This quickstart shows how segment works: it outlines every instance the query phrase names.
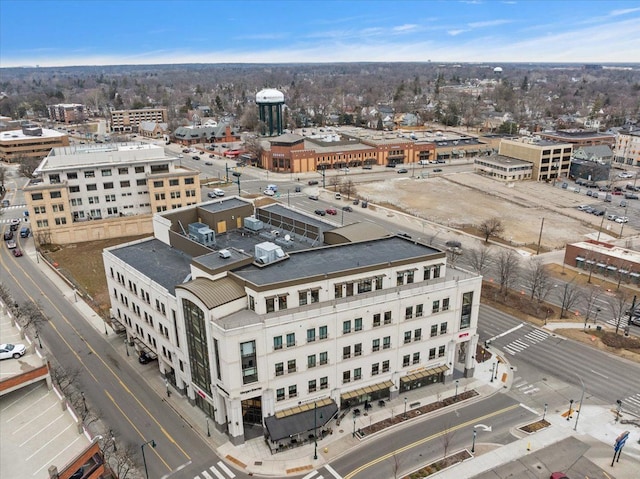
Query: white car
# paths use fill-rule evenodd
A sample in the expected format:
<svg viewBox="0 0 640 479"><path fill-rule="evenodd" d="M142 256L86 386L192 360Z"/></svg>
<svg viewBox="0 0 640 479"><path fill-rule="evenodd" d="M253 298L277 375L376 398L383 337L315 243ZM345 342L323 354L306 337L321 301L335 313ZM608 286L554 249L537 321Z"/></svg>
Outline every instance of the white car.
<svg viewBox="0 0 640 479"><path fill-rule="evenodd" d="M275 194L275 192L273 190L269 189L265 189L262 193L268 196L274 196Z"/></svg>
<svg viewBox="0 0 640 479"><path fill-rule="evenodd" d="M214 188L209 194L209 197L221 197L225 195L225 193L223 190L218 188Z"/></svg>
<svg viewBox="0 0 640 479"><path fill-rule="evenodd" d="M620 223L627 223L628 221L628 217L624 216L620 216L615 219L615 222Z"/></svg>
<svg viewBox="0 0 640 479"><path fill-rule="evenodd" d="M15 249L17 246L16 242L14 240L10 240L6 242L6 244L8 249Z"/></svg>
<svg viewBox="0 0 640 479"><path fill-rule="evenodd" d="M632 173L624 172L618 174L618 177L623 178L632 178L635 176Z"/></svg>
<svg viewBox="0 0 640 479"><path fill-rule="evenodd" d="M4 359L13 358L17 359L24 355L26 351L25 345L21 344L5 344L0 344L0 359Z"/></svg>

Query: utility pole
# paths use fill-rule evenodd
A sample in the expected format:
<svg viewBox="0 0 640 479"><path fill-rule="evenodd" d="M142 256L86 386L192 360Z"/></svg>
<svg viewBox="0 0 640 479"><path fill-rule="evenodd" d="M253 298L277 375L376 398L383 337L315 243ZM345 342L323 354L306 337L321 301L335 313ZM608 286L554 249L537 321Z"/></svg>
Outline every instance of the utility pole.
<svg viewBox="0 0 640 479"><path fill-rule="evenodd" d="M536 255L539 255L540 253L541 243L541 239L543 230L544 222L544 218L543 216L540 229L538 242Z"/></svg>

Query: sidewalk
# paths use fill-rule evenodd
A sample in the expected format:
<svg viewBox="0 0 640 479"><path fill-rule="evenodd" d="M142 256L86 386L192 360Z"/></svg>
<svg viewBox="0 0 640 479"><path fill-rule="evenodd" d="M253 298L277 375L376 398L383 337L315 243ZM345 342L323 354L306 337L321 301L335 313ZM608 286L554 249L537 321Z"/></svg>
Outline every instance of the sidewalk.
<svg viewBox="0 0 640 479"><path fill-rule="evenodd" d="M128 357L123 337L113 332L69 284L41 258L35 252L33 242L29 242L24 252L60 290L65 298L77 308L91 326L104 335L118 353L125 359L130 359L133 367L138 370L141 376L174 411L188 423L222 458L250 474L277 477L311 472L334 460L364 441L354 435L354 430L404 412L405 404L419 403L425 405L456 394L456 384L459 393L473 389L480 394L462 404L481 400L511 386L514 374L502 358L497 373L493 370L496 356L482 363L477 363L474 378L454 377L453 381L408 392L391 401L387 401L384 407L374 405L367 415L358 417L354 423L350 418L337 427L333 424L333 433L317 442L318 459L313 461L314 443L272 455L262 437L250 440L239 446L232 445L225 435L216 430L203 412L174 390L168 398L164 380L157 369L138 363L134 354ZM571 435L575 435L592 444L589 454L592 461L607 471L612 457L612 442L623 430L630 430L632 434L623 451L621 462L616 464L613 473L616 478L632 478L640 468L640 451L637 428L613 422L614 417L609 410L596 406L583 408L578 432L573 431L573 420L568 423L562 416L548 414L547 419L552 423L551 427L492 450L431 477L446 478L468 478L515 460L530 453L555 443ZM450 407L396 426L395 430L412 421L420 421L450 411ZM507 375L502 383L503 372ZM491 375L498 378L491 381Z"/></svg>

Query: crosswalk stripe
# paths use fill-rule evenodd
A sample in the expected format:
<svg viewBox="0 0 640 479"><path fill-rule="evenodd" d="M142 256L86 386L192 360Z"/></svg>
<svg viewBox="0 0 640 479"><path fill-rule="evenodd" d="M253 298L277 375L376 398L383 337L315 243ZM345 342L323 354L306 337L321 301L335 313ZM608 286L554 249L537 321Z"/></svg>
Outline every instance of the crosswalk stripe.
<svg viewBox="0 0 640 479"><path fill-rule="evenodd" d="M311 472L303 477L302 479L310 479L315 476L318 472L314 470L314 471Z"/></svg>
<svg viewBox="0 0 640 479"><path fill-rule="evenodd" d="M538 389L540 388L534 388L527 391L524 391L524 394L532 394L540 390Z"/></svg>
<svg viewBox="0 0 640 479"><path fill-rule="evenodd" d="M225 479L225 477L218 471L217 470L214 466L212 466L209 468L214 475L219 479Z"/></svg>
<svg viewBox="0 0 640 479"><path fill-rule="evenodd" d="M336 479L343 479L329 464L325 465L325 469Z"/></svg>
<svg viewBox="0 0 640 479"><path fill-rule="evenodd" d="M520 340L517 340L513 342L516 344L524 348L526 348L530 346L526 343Z"/></svg>
<svg viewBox="0 0 640 479"><path fill-rule="evenodd" d="M217 464L219 468L223 470L230 478L234 478L236 477L234 473L221 461L220 460Z"/></svg>
<svg viewBox="0 0 640 479"><path fill-rule="evenodd" d="M201 473L204 477L206 479L213 479L212 476L205 471L202 471Z"/></svg>

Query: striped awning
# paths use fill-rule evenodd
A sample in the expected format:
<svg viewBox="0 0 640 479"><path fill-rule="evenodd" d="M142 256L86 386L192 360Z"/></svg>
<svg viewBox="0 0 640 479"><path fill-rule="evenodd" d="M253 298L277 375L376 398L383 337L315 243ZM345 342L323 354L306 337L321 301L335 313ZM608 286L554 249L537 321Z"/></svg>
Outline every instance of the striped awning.
<svg viewBox="0 0 640 479"><path fill-rule="evenodd" d="M282 410L275 413L275 418L281 418L311 410L332 404L333 400L330 398L326 398L313 402L311 402L297 406L287 409Z"/></svg>
<svg viewBox="0 0 640 479"><path fill-rule="evenodd" d="M341 401L343 401L356 397L367 394L384 389L390 388L394 385L393 381L386 381L381 383L376 384L362 388L347 392L341 395Z"/></svg>
<svg viewBox="0 0 640 479"><path fill-rule="evenodd" d="M444 365L428 369L415 373L407 375L399 379L403 383L412 381L430 376L441 373L449 369L447 365Z"/></svg>

